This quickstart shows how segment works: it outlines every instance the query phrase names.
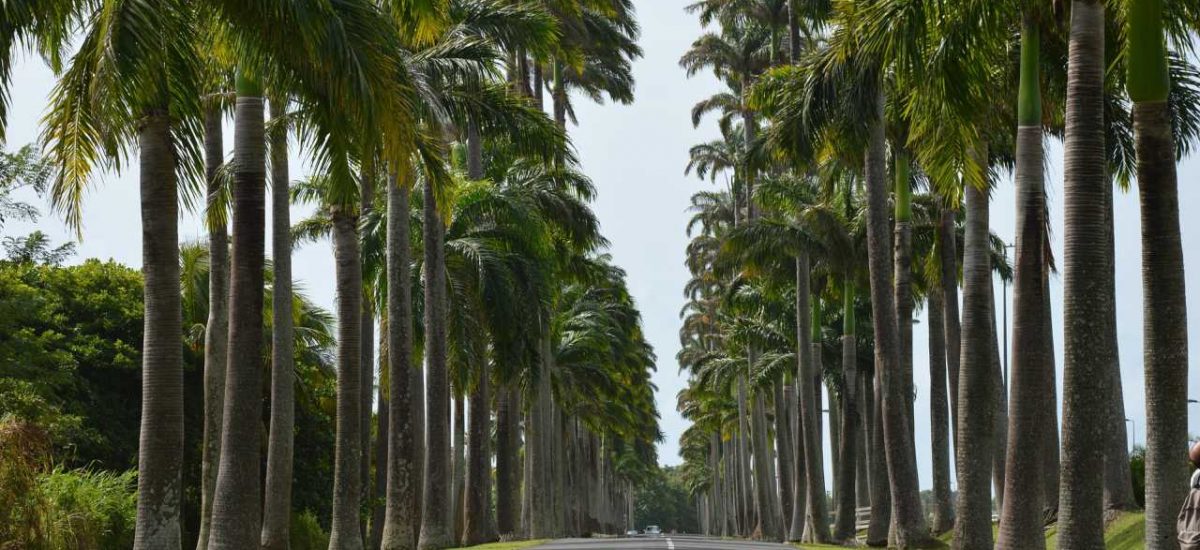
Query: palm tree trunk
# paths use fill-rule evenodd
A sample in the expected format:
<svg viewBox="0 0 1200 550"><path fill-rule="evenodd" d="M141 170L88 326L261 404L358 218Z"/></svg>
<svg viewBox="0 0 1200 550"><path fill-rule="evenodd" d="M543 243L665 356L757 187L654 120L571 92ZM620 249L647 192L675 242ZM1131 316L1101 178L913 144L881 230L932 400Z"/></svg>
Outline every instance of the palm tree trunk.
<svg viewBox="0 0 1200 550"><path fill-rule="evenodd" d="M419 523L413 519L420 516L419 481L421 445L418 433L420 418L414 418L414 398L420 391L420 371L412 366L413 343L409 212L410 208L408 178L403 181L392 180L388 185L387 238L387 363L389 374L387 407L389 415L386 504L381 550L407 550L415 547ZM411 373L417 373L418 384L414 385ZM409 167L397 167L405 171Z"/></svg>
<svg viewBox="0 0 1200 550"><path fill-rule="evenodd" d="M868 392L869 385L867 372L860 370L858 376L858 388L856 396L856 404L860 410L858 412L858 428L859 438L857 458L856 487L856 507L861 508L867 508L871 506L871 484L870 473L871 435L867 419L870 401L874 396Z"/></svg>
<svg viewBox="0 0 1200 550"><path fill-rule="evenodd" d="M749 423L747 419L747 407L746 382L744 376L739 376L737 381L738 429L738 444L739 498L741 510L741 527L740 534L744 537L750 536L753 525L755 519L751 497L750 454L747 438L749 437Z"/></svg>
<svg viewBox="0 0 1200 550"><path fill-rule="evenodd" d="M1105 441L1104 506L1107 515L1111 513L1138 509L1133 487L1130 464L1118 345L1115 280L1115 241L1113 221L1112 186L1111 181L1105 188L1106 245L1107 269L1105 273L1106 279L1101 292L1107 304L1106 331L1111 343L1112 356L1108 362L1110 391L1107 436Z"/></svg>
<svg viewBox="0 0 1200 550"><path fill-rule="evenodd" d="M996 323L996 303L993 284L989 284L989 325L990 335L989 340L993 382L992 387L995 394L993 401L995 407L992 455L992 477L995 500L995 510L999 513L1003 508L1003 496L1005 484L1005 469L1008 426L1007 390L1000 355L998 339L998 329Z"/></svg>
<svg viewBox="0 0 1200 550"><path fill-rule="evenodd" d="M990 548L992 544L991 517L992 513L990 480L995 410L991 357L989 307L991 281L988 208L988 199L985 191L967 182L964 189L966 214L963 260L963 304L961 366L958 403L959 417L957 441L970 443L955 446L958 486L956 505L955 548Z"/></svg>
<svg viewBox="0 0 1200 550"><path fill-rule="evenodd" d="M914 453L912 459L915 465L915 397L913 377L912 318L913 305L912 288L912 236L911 219L912 215L911 198L910 166L908 155L900 148L894 153L895 201L894 246L894 294L900 368L900 392L905 408L909 430L910 447Z"/></svg>
<svg viewBox="0 0 1200 550"><path fill-rule="evenodd" d="M821 412L816 400L819 389L814 383L819 374L817 366L820 350L815 348L813 335L820 332L820 308L819 299L813 301L811 293L810 271L811 267L807 252L801 252L797 259L796 307L797 327L798 383L800 417L799 438L802 442L804 482L806 486L804 522L793 522L789 539L800 540L808 529L816 542L828 542L826 522L825 487L821 457L823 450L820 434Z"/></svg>
<svg viewBox="0 0 1200 550"><path fill-rule="evenodd" d="M884 450L884 436L882 428L882 392L881 371L877 361L875 367L875 376L871 379L872 399L864 399L864 418L870 418L869 427L872 451L869 453L871 501L870 506L870 517L865 540L869 546L886 546L888 542L889 529L891 525L891 509L886 460Z"/></svg>
<svg viewBox="0 0 1200 550"><path fill-rule="evenodd" d="M386 306L381 313L379 342L380 382L376 391L376 400L378 404L377 419L377 435L373 449L375 466L374 470L373 493L368 543L370 549L376 549L381 547L386 506L388 445L390 426L390 414L388 400L388 389L383 383L384 366L387 362L387 315Z"/></svg>
<svg viewBox="0 0 1200 550"><path fill-rule="evenodd" d="M360 413L361 438L360 475L361 499L364 507L369 508L369 504L373 499L370 473L371 467L371 427L375 369L374 350L375 343L374 324L374 306L366 288L372 283L364 278L360 326L361 335L360 340L360 399L362 403ZM360 194L360 220L365 220L373 208L374 198L374 187L376 176L374 159L368 159L362 168ZM362 526L364 530L364 540L368 540L366 530L368 526L364 521Z"/></svg>
<svg viewBox="0 0 1200 550"><path fill-rule="evenodd" d="M792 392L790 384L786 386L786 391L782 383L777 381L774 385L774 402L776 433L776 448L778 457L779 487L779 500L781 507L781 531L788 532L788 526L792 516L792 511L794 504L792 492L794 488L793 483L794 466L792 454L794 450L791 437L790 414L786 396Z"/></svg>
<svg viewBox="0 0 1200 550"><path fill-rule="evenodd" d="M1108 412L1110 361L1113 351L1104 327L1107 304L1093 295L1104 281L1106 271L1104 209L1107 186L1104 112L1104 5L1100 2L1078 0L1072 1L1071 14L1064 162L1065 173L1064 346L1063 456L1060 479L1059 549L1066 550L1103 547L1103 512L1102 489L1103 446L1095 443L1103 441L1106 423L1100 421Z"/></svg>
<svg viewBox="0 0 1200 550"><path fill-rule="evenodd" d="M1174 512L1186 495L1187 468L1179 457L1188 437L1187 422L1188 340L1186 287L1181 237L1174 137L1172 133L1171 112L1167 99L1170 86L1163 27L1162 2L1154 0L1134 0L1128 4L1129 76L1128 91L1132 100L1140 203L1144 318L1143 324L1146 416L1145 500L1146 506L1146 548L1152 550L1174 548L1176 538Z"/></svg>
<svg viewBox="0 0 1200 550"><path fill-rule="evenodd" d="M358 231L358 218L352 208L336 205L331 213L332 219L338 318L338 363L334 495L330 540L330 549L358 550L363 547L360 517L361 449L361 391L360 368L361 352L362 270Z"/></svg>
<svg viewBox="0 0 1200 550"><path fill-rule="evenodd" d="M432 185L427 183L424 188L423 210L424 216L425 292L426 392L427 428L423 498L424 502L419 547L432 550L453 546L456 537L451 533L450 498L450 390L447 367L446 321L447 317L446 284L443 243L443 228Z"/></svg>
<svg viewBox="0 0 1200 550"><path fill-rule="evenodd" d="M409 369L410 420L413 431L413 475L416 480L413 490L415 501L413 512L409 518L412 524L413 544L417 544L424 519L424 475L429 445L427 439L428 429L426 403L425 399L427 388L424 365L418 362ZM408 295L411 305L411 282ZM410 267L410 276L417 277L418 273L412 273ZM410 346L415 347L415 343L410 337ZM411 196L406 191L406 201Z"/></svg>
<svg viewBox="0 0 1200 550"><path fill-rule="evenodd" d="M201 514L196 550L207 550L220 449L226 370L229 312L228 307L229 291L229 245L224 212L211 212L216 208L222 208L220 195L224 192L218 174L224 161L222 121L222 113L218 106L209 105L205 113L205 133L204 137L208 207L209 251L209 308L205 334L204 381L204 431L202 448L201 499Z"/></svg>
<svg viewBox="0 0 1200 550"><path fill-rule="evenodd" d="M250 548L260 543L262 506L261 491L263 306L265 233L265 134L263 100L260 87L251 77L239 77L235 121L230 318L226 388L220 463L214 501L209 550Z"/></svg>
<svg viewBox="0 0 1200 550"><path fill-rule="evenodd" d="M518 532L520 487L518 472L520 465L518 459L517 420L521 410L518 403L519 393L515 387L506 386L501 388L496 400L496 442L497 446L496 457L496 508L498 533L502 537L511 537Z"/></svg>
<svg viewBox="0 0 1200 550"><path fill-rule="evenodd" d="M868 254L877 368L882 370L882 418L896 542L901 547L925 542L928 538L920 502L914 450L908 424L906 399L902 394L905 389L893 298L891 250L888 234L887 189L885 162L885 140L883 124L883 93L879 90L867 153L866 170L868 221Z"/></svg>
<svg viewBox="0 0 1200 550"><path fill-rule="evenodd" d="M931 451L932 455L933 503L931 531L935 534L945 533L953 528L954 519L951 499L950 478L949 416L947 396L944 334L942 328L944 326L942 294L940 288L934 287L928 295L928 337L930 382Z"/></svg>
<svg viewBox="0 0 1200 550"><path fill-rule="evenodd" d="M138 494L134 549L180 548L180 524L179 515L183 453L182 311L179 284L178 233L178 205L169 117L164 110L150 110L138 130L139 143L141 208L143 228L144 326L142 365L142 403L138 453Z"/></svg>
<svg viewBox="0 0 1200 550"><path fill-rule="evenodd" d="M490 428L490 376L485 360L479 366L475 389L470 395L470 422L468 447L467 474L465 487L466 503L464 510L464 529L463 544L469 546L493 541L497 539L489 519L491 497L487 480L491 477Z"/></svg>
<svg viewBox="0 0 1200 550"><path fill-rule="evenodd" d="M453 405L453 426L452 467L451 486L449 494L451 499L449 524L453 528L451 536L453 541L456 545L461 542L463 531L463 511L465 499L466 431L465 420L465 392L456 390Z"/></svg>
<svg viewBox="0 0 1200 550"><path fill-rule="evenodd" d="M280 126L272 131L270 139L272 204L272 252L274 276L272 288L272 342L270 427L269 431L263 524L261 549L288 550L289 546L291 508L294 416L294 379L293 356L294 340L293 327L290 207L288 152L286 127ZM278 122L286 113L286 100L271 100L271 118Z"/></svg>
<svg viewBox="0 0 1200 550"><path fill-rule="evenodd" d="M1042 397L1049 411L1044 420L1046 424L1043 429L1041 480L1043 512L1043 524L1049 524L1057 519L1059 492L1059 456L1060 448L1059 443L1057 381L1054 343L1053 322L1049 291L1049 262L1044 260L1042 276L1043 293L1042 316L1042 327L1044 334L1042 354L1044 354L1045 368L1042 374L1045 378ZM1043 247L1048 248L1048 243L1044 243Z"/></svg>
<svg viewBox="0 0 1200 550"><path fill-rule="evenodd" d="M1016 260L1013 290L1013 328L1010 400L1010 428L1007 435L1006 484L997 543L999 547L1040 549L1046 547L1042 527L1040 455L1043 451L1045 417L1055 411L1045 409L1044 393L1045 369L1043 314L1044 301L1042 281L1046 219L1041 117L1038 68L1040 43L1036 22L1027 16L1022 26L1021 57L1021 87L1018 102L1019 120L1017 132L1015 181L1017 195L1015 249Z"/></svg>
<svg viewBox="0 0 1200 550"><path fill-rule="evenodd" d="M938 237L940 253L942 302L944 306L944 325L943 329L946 347L946 362L949 387L950 427L951 439L957 452L959 375L961 355L960 349L961 330L959 312L958 278L959 266L954 208L943 203L938 228Z"/></svg>
<svg viewBox="0 0 1200 550"><path fill-rule="evenodd" d="M833 533L833 539L843 544L855 542L856 504L855 476L857 471L858 414L856 400L856 391L858 384L856 345L856 324L853 311L855 296L853 282L847 274L844 295L844 322L845 328L842 338L842 362L843 384L840 401L842 417L838 467L836 473L836 485L837 511Z"/></svg>

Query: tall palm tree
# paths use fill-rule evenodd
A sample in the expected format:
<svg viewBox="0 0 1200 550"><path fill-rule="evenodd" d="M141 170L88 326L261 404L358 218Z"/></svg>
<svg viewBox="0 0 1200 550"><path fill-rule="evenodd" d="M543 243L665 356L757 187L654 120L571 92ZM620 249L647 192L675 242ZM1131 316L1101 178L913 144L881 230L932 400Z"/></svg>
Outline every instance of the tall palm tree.
<svg viewBox="0 0 1200 550"><path fill-rule="evenodd" d="M229 250L224 196L225 188L218 173L224 162L222 113L215 101L205 111L204 143L205 149L205 171L207 184L206 221L209 231L209 260L210 266L209 289L210 302L209 313L205 328L204 399L204 431L202 447L201 510L197 549L206 550L211 522L212 501L215 489L220 449L228 338L228 320Z"/></svg>
<svg viewBox="0 0 1200 550"><path fill-rule="evenodd" d="M1035 13L1025 13L1021 30L1021 66L1018 100L1018 119L1016 155L1017 218L1015 281L1014 285L1013 344L1010 395L1010 420L1003 505L998 544L1007 548L1043 548L1045 543L1041 530L1042 516L1040 475L1044 420L1047 414L1044 389L1046 364L1044 351L1043 304L1047 300L1042 283L1046 219L1045 194L1043 175L1042 122L1039 73L1040 53L1039 22Z"/></svg>
<svg viewBox="0 0 1200 550"><path fill-rule="evenodd" d="M1128 72L1127 89L1133 104L1133 119L1136 143L1138 181L1142 228L1142 257L1146 393L1147 446L1146 451L1146 548L1163 549L1175 544L1175 526L1170 512L1184 494L1186 471L1177 456L1187 437L1186 414L1186 387L1188 361L1186 299L1175 161L1176 142L1173 136L1168 99L1170 84L1165 46L1163 4L1153 0L1133 0L1127 7Z"/></svg>
<svg viewBox="0 0 1200 550"><path fill-rule="evenodd" d="M290 213L291 200L289 182L286 116L286 99L276 96L269 101L272 126L269 133L272 205L272 263L274 271L272 302L271 422L268 440L267 467L261 548L275 550L289 548L291 508L294 416L293 309L291 255L292 251Z"/></svg>
<svg viewBox="0 0 1200 550"><path fill-rule="evenodd" d="M1102 448L1090 443L1103 440L1103 424L1094 420L1104 417L1109 376L1106 370L1112 349L1106 349L1107 337L1097 340L1095 323L1103 321L1105 304L1093 300L1089 291L1106 266L1104 255L1106 174L1104 116L1104 7L1102 3L1077 0L1072 3L1066 109L1065 182L1064 340L1065 358L1063 381L1063 429L1059 525L1059 547L1066 549L1103 547L1102 480L1094 474L1103 467Z"/></svg>
<svg viewBox="0 0 1200 550"><path fill-rule="evenodd" d="M120 148L137 147L139 162L143 232L143 258L145 326L142 355L142 421L139 442L138 508L134 548L180 547L179 519L183 438L182 340L178 248L178 181L198 172L199 128L199 88L190 48L192 33L186 4L170 1L151 6L130 4L89 6L84 16L89 23L75 55L52 93L44 138L50 159L60 171L51 191L53 205L66 212L67 223L79 228L81 196L96 163L114 163ZM5 7L5 18L20 14L20 10ZM7 50L3 58L6 67L10 61ZM149 46L168 43L166 48Z"/></svg>
<svg viewBox="0 0 1200 550"><path fill-rule="evenodd" d="M258 543L261 535L261 488L259 475L245 475L260 470L261 422L246 420L261 417L262 368L259 362L263 343L262 333L263 279L265 238L266 137L265 133L263 89L259 77L243 70L238 76L233 166L231 266L230 275L230 339L220 463L213 506L213 524L209 542L210 548L235 548Z"/></svg>

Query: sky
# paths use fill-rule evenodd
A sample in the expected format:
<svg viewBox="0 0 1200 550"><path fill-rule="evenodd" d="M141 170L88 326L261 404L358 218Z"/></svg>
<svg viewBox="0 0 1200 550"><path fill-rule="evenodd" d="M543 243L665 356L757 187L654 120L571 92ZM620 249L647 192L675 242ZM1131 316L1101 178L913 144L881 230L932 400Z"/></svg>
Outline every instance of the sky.
<svg viewBox="0 0 1200 550"><path fill-rule="evenodd" d="M682 290L689 276L684 264L689 197L696 191L714 189L712 184L684 174L689 146L719 137L714 120L693 129L689 116L692 104L720 90L719 82L704 74L689 79L677 60L702 30L697 20L682 9L691 0L637 0L635 4L643 32L640 42L646 54L633 65L637 89L632 105L594 104L583 98L574 98L579 125L569 130L586 172L595 181L599 194L594 204L615 263L626 270L631 291L641 311L647 337L658 355L657 372L653 375L664 440L658 449L661 464L679 464L678 439L687 424L675 410L677 392L687 384L677 365L679 312L685 301ZM1140 228L1136 189L1114 195L1118 335L1126 415L1132 422L1131 440L1144 444ZM85 197L82 240L76 261L93 257L115 260L134 267L141 265L141 239L136 170L98 177ZM51 73L35 56L22 59L14 69L7 150L39 140L38 124L54 81ZM927 324L922 311L912 333L916 388L916 442L921 488L931 487ZM1197 311L1200 297L1200 239L1189 232L1191 207L1200 203L1200 189L1196 185L1200 161L1186 158L1179 166L1180 202L1190 311ZM334 300L334 273L331 249L327 242L305 245L294 254L294 271L299 289L332 311ZM1046 177L1051 209L1054 254L1063 258L1062 146L1059 142L1047 140ZM1008 242L1013 242L1014 196L1011 175L1005 174L993 191L991 229ZM61 243L75 237L43 203L44 218L37 225L10 223L5 235L18 235L39 228ZM1062 379L1062 280L1060 275L1051 280L1058 376ZM197 240L206 233L196 214L185 214L179 227L182 240ZM1189 328L1189 355L1200 351L1200 319L1194 316ZM1189 407L1189 431L1199 433L1200 408ZM293 158L297 178L304 175L303 159ZM1188 383L1189 397L1200 397L1195 381ZM307 214L302 207L292 210L293 221ZM232 131L227 124L226 151L232 144ZM1004 294L997 282L996 299Z"/></svg>

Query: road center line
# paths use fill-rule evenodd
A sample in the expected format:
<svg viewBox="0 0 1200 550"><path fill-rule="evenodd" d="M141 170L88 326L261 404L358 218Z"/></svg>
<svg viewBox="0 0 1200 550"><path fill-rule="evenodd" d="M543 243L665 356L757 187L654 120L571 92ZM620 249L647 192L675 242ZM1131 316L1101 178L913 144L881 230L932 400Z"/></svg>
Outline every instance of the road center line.
<svg viewBox="0 0 1200 550"><path fill-rule="evenodd" d="M669 537L666 540L668 550L674 550L674 544Z"/></svg>

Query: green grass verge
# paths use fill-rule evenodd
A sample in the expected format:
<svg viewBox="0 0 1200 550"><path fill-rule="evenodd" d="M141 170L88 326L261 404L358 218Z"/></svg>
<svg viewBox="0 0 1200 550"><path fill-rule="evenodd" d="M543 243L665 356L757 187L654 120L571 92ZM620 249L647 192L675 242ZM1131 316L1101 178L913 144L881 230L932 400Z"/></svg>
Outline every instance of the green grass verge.
<svg viewBox="0 0 1200 550"><path fill-rule="evenodd" d="M1124 513L1106 527L1105 546L1106 550L1144 550L1145 526L1144 513ZM1047 550L1057 550L1057 530L1055 526L1051 526L1046 532L1046 542ZM827 545L795 544L797 548L804 550L826 550L846 547ZM938 537L942 542L949 543L953 537L951 532Z"/></svg>
<svg viewBox="0 0 1200 550"><path fill-rule="evenodd" d="M462 547L462 549L451 549L454 550L470 549L473 550L516 550L533 547L548 542L548 539L539 539L537 540L530 540L490 543L481 545L466 547Z"/></svg>

